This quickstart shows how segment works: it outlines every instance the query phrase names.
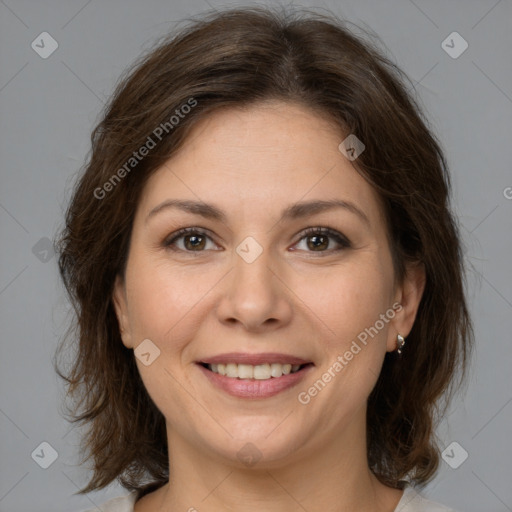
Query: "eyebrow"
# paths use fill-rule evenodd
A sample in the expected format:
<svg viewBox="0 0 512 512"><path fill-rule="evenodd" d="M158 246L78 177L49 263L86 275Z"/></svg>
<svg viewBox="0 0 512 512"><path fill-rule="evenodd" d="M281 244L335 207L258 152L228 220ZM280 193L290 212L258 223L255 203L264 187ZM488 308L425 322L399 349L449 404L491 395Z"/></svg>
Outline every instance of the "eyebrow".
<svg viewBox="0 0 512 512"><path fill-rule="evenodd" d="M336 208L342 208L359 217L365 223L370 227L370 221L364 212L354 204L348 201L342 200L313 200L293 204L284 209L281 214L280 221L287 220L295 220ZM163 202L158 205L151 210L146 218L146 223L152 217L161 212L168 209L177 209L201 216L205 218L215 220L223 223L227 223L227 215L220 209L212 204L188 200L171 199Z"/></svg>

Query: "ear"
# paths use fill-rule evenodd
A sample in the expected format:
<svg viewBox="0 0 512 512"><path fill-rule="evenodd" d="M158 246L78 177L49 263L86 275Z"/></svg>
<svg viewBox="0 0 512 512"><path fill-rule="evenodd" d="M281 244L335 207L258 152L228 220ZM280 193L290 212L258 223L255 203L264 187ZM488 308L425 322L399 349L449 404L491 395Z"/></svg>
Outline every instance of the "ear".
<svg viewBox="0 0 512 512"><path fill-rule="evenodd" d="M405 276L402 283L398 286L395 296L395 303L401 304L401 308L395 308L396 313L394 317L391 321L387 345L387 351L391 352L397 349L397 335L399 334L406 338L412 329L423 293L425 288L426 276L425 269L423 263L419 262L420 263L408 264Z"/></svg>
<svg viewBox="0 0 512 512"><path fill-rule="evenodd" d="M117 275L115 280L113 296L112 296L114 307L118 321L121 336L123 344L128 348L133 348L127 303L126 291L123 279L120 275Z"/></svg>

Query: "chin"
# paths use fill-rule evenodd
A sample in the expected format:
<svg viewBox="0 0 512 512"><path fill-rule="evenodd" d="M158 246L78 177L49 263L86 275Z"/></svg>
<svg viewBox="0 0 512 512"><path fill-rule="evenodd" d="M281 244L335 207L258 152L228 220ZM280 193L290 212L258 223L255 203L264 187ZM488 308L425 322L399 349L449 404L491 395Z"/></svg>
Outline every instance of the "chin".
<svg viewBox="0 0 512 512"><path fill-rule="evenodd" d="M240 417L234 422L221 423L233 437L227 434L221 438L213 438L209 436L202 441L207 444L211 450L230 464L234 464L239 467L243 467L259 469L268 469L278 467L292 463L297 457L299 453L299 447L306 443L309 436L304 431L300 432L284 424L292 418L285 419L287 415L277 415L270 417Z"/></svg>

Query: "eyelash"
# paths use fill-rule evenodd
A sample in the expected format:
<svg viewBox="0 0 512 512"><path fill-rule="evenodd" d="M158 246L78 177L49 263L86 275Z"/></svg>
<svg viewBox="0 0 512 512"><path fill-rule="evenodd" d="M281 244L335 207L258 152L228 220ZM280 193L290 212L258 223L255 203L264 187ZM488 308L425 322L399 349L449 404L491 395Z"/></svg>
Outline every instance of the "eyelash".
<svg viewBox="0 0 512 512"><path fill-rule="evenodd" d="M310 227L300 233L300 238L297 243L301 242L303 239L317 235L321 235L330 237L341 246L341 248L322 251L306 251L313 253L328 254L352 247L350 241L343 235L334 229L326 227ZM204 252L206 250L192 251L184 249L179 249L173 246L177 240L187 235L196 235L205 236L211 239L207 232L200 228L188 227L190 228L183 228L174 233L163 242L164 247L170 249L168 250L185 252L189 254L200 253Z"/></svg>

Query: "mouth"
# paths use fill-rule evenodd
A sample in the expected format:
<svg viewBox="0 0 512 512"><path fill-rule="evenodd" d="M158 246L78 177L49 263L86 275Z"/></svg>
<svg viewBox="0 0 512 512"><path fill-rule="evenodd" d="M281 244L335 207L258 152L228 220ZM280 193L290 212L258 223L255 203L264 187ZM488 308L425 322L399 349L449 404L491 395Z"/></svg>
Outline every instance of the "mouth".
<svg viewBox="0 0 512 512"><path fill-rule="evenodd" d="M315 365L313 362L291 356L280 354L225 354L197 362L198 367L206 378L218 389L232 396L251 399L266 398L276 395L297 385Z"/></svg>

